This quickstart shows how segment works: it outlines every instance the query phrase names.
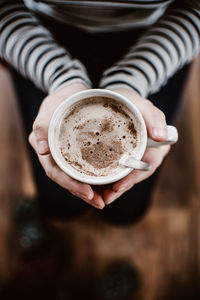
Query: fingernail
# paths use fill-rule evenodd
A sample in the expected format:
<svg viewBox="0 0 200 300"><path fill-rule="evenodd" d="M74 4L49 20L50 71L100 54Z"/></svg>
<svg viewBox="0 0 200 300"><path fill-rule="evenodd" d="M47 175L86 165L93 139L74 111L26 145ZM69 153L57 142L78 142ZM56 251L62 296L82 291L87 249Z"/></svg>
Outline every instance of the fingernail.
<svg viewBox="0 0 200 300"><path fill-rule="evenodd" d="M105 206L104 202L103 204L99 205L99 209L103 209Z"/></svg>
<svg viewBox="0 0 200 300"><path fill-rule="evenodd" d="M80 198L81 198L87 201L91 201L93 198L93 196L89 194L90 195L86 194L88 195L82 194L80 194Z"/></svg>
<svg viewBox="0 0 200 300"><path fill-rule="evenodd" d="M153 131L152 129L154 137L162 138L166 138L166 133L163 129L159 128L153 128Z"/></svg>
<svg viewBox="0 0 200 300"><path fill-rule="evenodd" d="M123 187L124 188L119 189L117 192L118 194L122 193L127 189Z"/></svg>
<svg viewBox="0 0 200 300"><path fill-rule="evenodd" d="M111 198L110 200L106 202L106 205L108 205L112 203L113 201L114 203L115 198Z"/></svg>
<svg viewBox="0 0 200 300"><path fill-rule="evenodd" d="M87 195L88 200L91 201L93 199L94 195L92 192L90 193L88 194L90 195Z"/></svg>
<svg viewBox="0 0 200 300"><path fill-rule="evenodd" d="M113 193L110 197L110 199L106 202L106 206L107 205L111 204L114 200L118 198L119 194L119 192L117 193Z"/></svg>
<svg viewBox="0 0 200 300"><path fill-rule="evenodd" d="M39 154L43 154L47 152L49 148L48 143L47 141L43 140L44 141L39 141L38 146L38 150Z"/></svg>
<svg viewBox="0 0 200 300"><path fill-rule="evenodd" d="M105 205L98 205L95 203L91 204L96 208L101 210L102 209L103 209Z"/></svg>

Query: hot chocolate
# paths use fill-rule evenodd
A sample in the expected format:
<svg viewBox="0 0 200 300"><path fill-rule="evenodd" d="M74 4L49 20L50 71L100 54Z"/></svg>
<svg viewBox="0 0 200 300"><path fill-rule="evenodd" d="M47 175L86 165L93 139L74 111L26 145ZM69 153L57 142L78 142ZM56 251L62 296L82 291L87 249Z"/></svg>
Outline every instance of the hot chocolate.
<svg viewBox="0 0 200 300"><path fill-rule="evenodd" d="M59 148L66 163L82 175L95 176L109 176L117 173L125 167L119 165L119 160L124 154L133 155L137 153L140 136L138 133L140 130L140 124L137 120L136 116L123 104L117 101L104 97L91 97L80 101L70 107L63 117L61 123L58 138Z"/></svg>

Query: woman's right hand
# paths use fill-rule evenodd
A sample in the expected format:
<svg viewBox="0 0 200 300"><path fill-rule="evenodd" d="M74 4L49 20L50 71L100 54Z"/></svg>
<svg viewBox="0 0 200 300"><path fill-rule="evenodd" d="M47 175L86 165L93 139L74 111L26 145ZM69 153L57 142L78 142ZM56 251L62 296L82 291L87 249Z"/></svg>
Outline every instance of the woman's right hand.
<svg viewBox="0 0 200 300"><path fill-rule="evenodd" d="M91 186L87 184L78 181L72 178L63 172L57 165L53 159L52 155L51 155L48 143L48 130L51 118L54 112L63 100L77 92L87 89L85 85L81 83L73 83L57 90L50 95L45 98L42 103L37 116L33 124L33 129L29 137L29 141L36 153L40 162L46 173L49 178L65 189L76 196L82 199L89 204L101 210L105 205L103 200L100 194L93 190Z"/></svg>

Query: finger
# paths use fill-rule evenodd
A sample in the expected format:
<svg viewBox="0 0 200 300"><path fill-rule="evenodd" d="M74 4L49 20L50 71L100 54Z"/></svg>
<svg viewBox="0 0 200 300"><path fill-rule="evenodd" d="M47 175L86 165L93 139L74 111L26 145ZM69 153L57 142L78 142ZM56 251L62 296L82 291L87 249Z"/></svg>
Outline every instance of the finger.
<svg viewBox="0 0 200 300"><path fill-rule="evenodd" d="M44 119L41 121L39 114L35 121L33 125L33 130L35 138L37 148L37 152L41 155L49 154L50 152L48 141L48 129L49 123L47 123Z"/></svg>
<svg viewBox="0 0 200 300"><path fill-rule="evenodd" d="M94 193L90 185L77 181L66 174L57 166L52 157L49 153L48 155L38 155L40 162L43 167L45 171L47 176L55 182L65 189L66 189L71 193L78 197L79 197L89 203L91 202L94 196Z"/></svg>
<svg viewBox="0 0 200 300"><path fill-rule="evenodd" d="M107 205L111 204L113 202L120 197L123 193L124 192L116 192L112 190L112 187L108 188L104 191L104 203Z"/></svg>
<svg viewBox="0 0 200 300"><path fill-rule="evenodd" d="M156 107L148 100L143 100L141 104L139 105L142 105L141 111L147 128L147 132L149 137L156 141L165 141L167 138L167 128L166 119L164 113Z"/></svg>
<svg viewBox="0 0 200 300"><path fill-rule="evenodd" d="M28 138L29 143L33 148L36 152L35 146L35 143L34 134L35 133L31 132Z"/></svg>
<svg viewBox="0 0 200 300"><path fill-rule="evenodd" d="M37 148L37 152L41 155L45 155L50 153L50 151L48 141L48 130L51 118L58 105L62 102L62 99L55 101L54 102L49 95L42 103L39 110L37 117L34 122L33 125L33 130L35 137Z"/></svg>
<svg viewBox="0 0 200 300"><path fill-rule="evenodd" d="M165 146L163 146L159 148L155 148L147 149L143 157L143 161L144 161L152 165L152 168L148 171L133 170L130 174L119 181L113 184L112 189L115 193L123 194L125 192L131 188L136 184L146 179L151 176L160 165L170 149L169 145Z"/></svg>
<svg viewBox="0 0 200 300"><path fill-rule="evenodd" d="M90 186L92 187L94 193L94 197L93 197L92 201L95 205L93 206L99 209L103 209L105 206L105 204L103 198L103 186L101 185L94 185Z"/></svg>
<svg viewBox="0 0 200 300"><path fill-rule="evenodd" d="M144 118L147 128L147 129L148 136L157 141L163 141L167 139L167 130L165 116L163 112L156 107L154 106L152 102L137 95L127 90L125 91L121 91L121 94L124 95L130 99L138 108L142 114Z"/></svg>
<svg viewBox="0 0 200 300"><path fill-rule="evenodd" d="M33 148L37 155L39 153L39 155L41 151L39 152L38 148L35 137L34 132L32 131L28 138L28 140L30 144ZM43 154L41 155L48 154L50 153L50 151L48 148L47 151L43 152Z"/></svg>
<svg viewBox="0 0 200 300"><path fill-rule="evenodd" d="M92 191L94 192L94 196L91 202L92 202L92 205L98 209L103 209L105 206L105 204L102 197L97 191Z"/></svg>
<svg viewBox="0 0 200 300"><path fill-rule="evenodd" d="M39 155L38 153L38 156L39 160L45 171L48 177L58 184L62 187L66 189L73 194L78 197L90 204L93 204L89 202L91 202L94 196L94 193L90 185L79 182L73 179L62 171L56 164L51 155L50 154L46 155ZM30 135L29 139L34 149L36 149L36 143L35 139L34 134L30 134Z"/></svg>
<svg viewBox="0 0 200 300"><path fill-rule="evenodd" d="M33 125L33 133L34 131L37 146L37 150L40 155L45 155L50 153L50 151L48 141L48 130L52 115L56 109L64 99L73 93L72 91L67 93L65 92L60 91L59 95L49 96L43 101L40 107L37 117L34 122Z"/></svg>
<svg viewBox="0 0 200 300"><path fill-rule="evenodd" d="M45 155L50 153L50 151L48 143L48 130L51 118L56 109L61 103L62 101L74 93L84 89L87 88L82 85L83 84L77 85L76 83L76 89L73 88L73 84L72 84L70 89L62 89L45 98L40 107L37 117L34 122L33 127L33 129L35 136L37 146L37 150L40 155Z"/></svg>

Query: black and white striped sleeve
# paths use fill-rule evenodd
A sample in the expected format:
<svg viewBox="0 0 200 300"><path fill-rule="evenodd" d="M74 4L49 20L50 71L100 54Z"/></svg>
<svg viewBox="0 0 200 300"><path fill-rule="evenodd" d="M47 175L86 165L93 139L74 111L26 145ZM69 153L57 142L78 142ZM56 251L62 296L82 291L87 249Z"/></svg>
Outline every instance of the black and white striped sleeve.
<svg viewBox="0 0 200 300"><path fill-rule="evenodd" d="M118 62L115 65L104 72L100 85L103 88L109 89L124 88L133 89L142 96L145 97L158 91L176 71L189 62L200 52L200 5L198 1L191 1L191 4L182 9L174 8L170 8L160 20L150 28L148 30L141 38L136 45L132 47L128 53Z"/></svg>
<svg viewBox="0 0 200 300"><path fill-rule="evenodd" d="M19 2L9 1L1 1L0 8L0 57L16 68L19 72L33 81L37 87L48 93L55 91L59 87L63 86L72 82L84 82L89 88L91 84L86 71L85 68L80 61L73 59L66 49L59 46L54 40L50 32L46 28L39 24L38 20L27 9L24 5Z"/></svg>

